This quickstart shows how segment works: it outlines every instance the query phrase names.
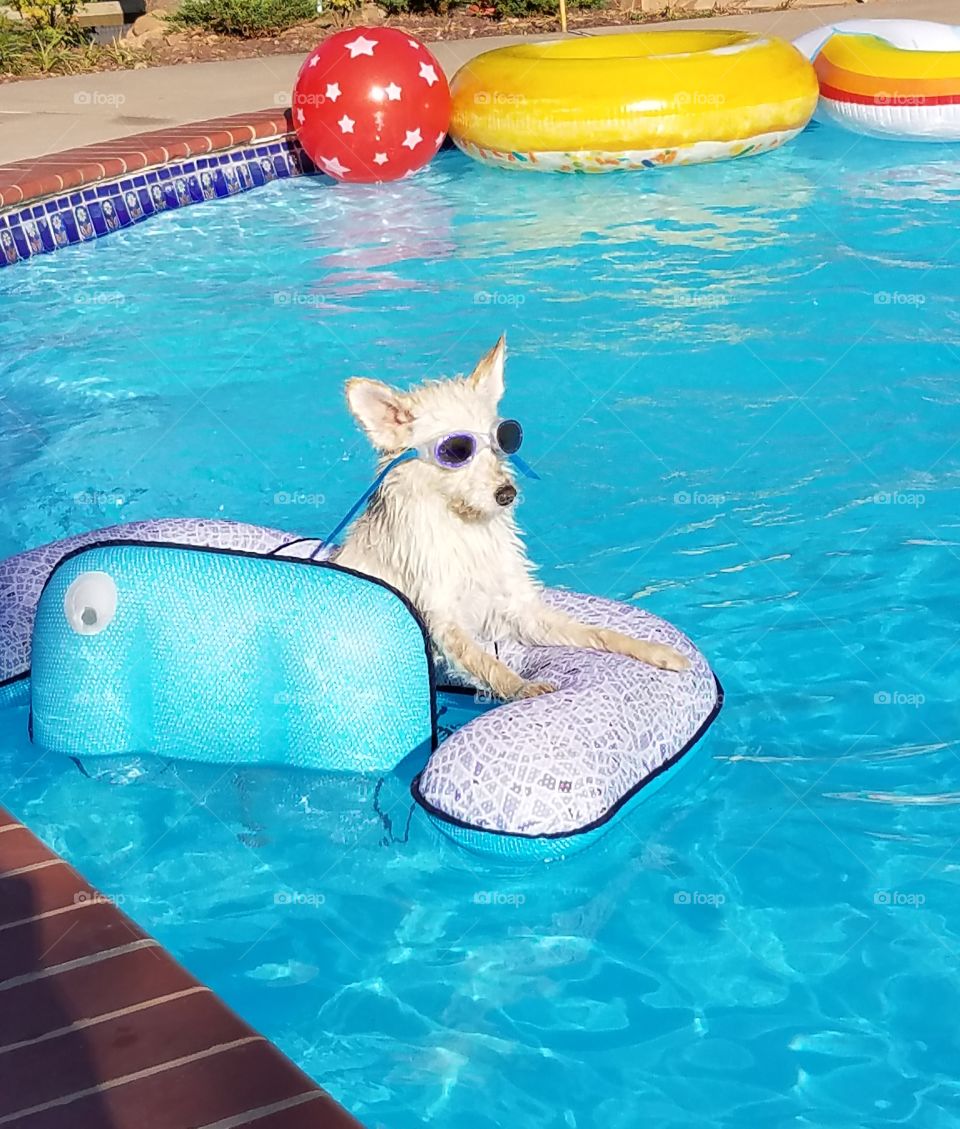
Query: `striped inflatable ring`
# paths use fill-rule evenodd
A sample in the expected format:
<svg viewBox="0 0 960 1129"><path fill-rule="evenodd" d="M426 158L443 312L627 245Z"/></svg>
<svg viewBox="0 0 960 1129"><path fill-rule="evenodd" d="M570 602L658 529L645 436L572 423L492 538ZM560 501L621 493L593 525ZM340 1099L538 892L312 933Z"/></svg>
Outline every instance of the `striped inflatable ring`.
<svg viewBox="0 0 960 1129"><path fill-rule="evenodd" d="M817 115L864 134L894 139L936 141L960 140L960 27L923 21L895 20L851 20L827 26L798 39L793 44L813 61L821 89Z"/></svg>

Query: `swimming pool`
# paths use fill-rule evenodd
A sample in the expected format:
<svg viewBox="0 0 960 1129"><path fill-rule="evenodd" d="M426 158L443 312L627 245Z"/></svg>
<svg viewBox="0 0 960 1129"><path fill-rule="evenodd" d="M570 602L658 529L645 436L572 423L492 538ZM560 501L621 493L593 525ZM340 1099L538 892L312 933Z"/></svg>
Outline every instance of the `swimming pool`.
<svg viewBox="0 0 960 1129"><path fill-rule="evenodd" d="M521 518L546 582L637 601L691 633L726 684L728 703L697 763L584 855L556 865L505 868L445 845L395 782L177 766L122 765L96 781L31 753L23 707L9 709L0 723L0 799L370 1126L632 1126L954 1126L958 1117L956 763L953 693L958 472L958 250L955 233L960 167L954 148L894 146L815 127L792 146L753 161L599 180L502 175L447 152L422 177L381 189L340 188L305 178L187 211L4 271L0 553L118 521L172 514L222 516L324 534L368 482L373 464L341 401L343 379L362 374L400 382L466 369L505 327L510 341L507 406L527 427L526 450L544 479L526 487Z"/></svg>

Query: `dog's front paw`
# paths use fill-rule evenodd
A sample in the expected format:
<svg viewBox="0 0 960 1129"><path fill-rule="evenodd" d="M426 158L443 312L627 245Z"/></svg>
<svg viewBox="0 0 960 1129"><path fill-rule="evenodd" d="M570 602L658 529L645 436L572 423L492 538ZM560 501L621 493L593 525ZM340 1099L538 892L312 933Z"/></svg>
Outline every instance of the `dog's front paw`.
<svg viewBox="0 0 960 1129"><path fill-rule="evenodd" d="M531 698L555 692L557 688L555 685L545 681L537 681L527 680L522 682L515 696L520 699Z"/></svg>
<svg viewBox="0 0 960 1129"><path fill-rule="evenodd" d="M683 671L689 668L690 661L674 649L664 644L646 644L642 659L657 668L677 672Z"/></svg>

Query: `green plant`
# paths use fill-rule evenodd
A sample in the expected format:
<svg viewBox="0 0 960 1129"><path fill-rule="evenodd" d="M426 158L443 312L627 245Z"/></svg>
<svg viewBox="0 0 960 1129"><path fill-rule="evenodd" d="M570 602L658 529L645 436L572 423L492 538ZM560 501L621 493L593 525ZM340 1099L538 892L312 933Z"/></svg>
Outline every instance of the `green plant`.
<svg viewBox="0 0 960 1129"><path fill-rule="evenodd" d="M74 62L83 56L87 37L83 29L44 26L40 27L32 26L24 20L12 20L0 17L0 73L17 76L41 73L69 73L76 69L95 69L92 65L76 67Z"/></svg>
<svg viewBox="0 0 960 1129"><path fill-rule="evenodd" d="M181 6L169 17L171 22L182 27L198 27L218 34L251 37L275 34L299 23L314 18L316 14L316 0L183 0Z"/></svg>
<svg viewBox="0 0 960 1129"><path fill-rule="evenodd" d="M82 0L8 0L9 7L19 15L24 25L39 36L38 43L42 40L45 48L53 47L60 44L75 45L86 41L88 37L86 32L78 26L77 11Z"/></svg>
<svg viewBox="0 0 960 1129"><path fill-rule="evenodd" d="M389 16L407 13L414 14L428 14L446 16L453 8L461 7L471 0L376 0Z"/></svg>
<svg viewBox="0 0 960 1129"><path fill-rule="evenodd" d="M0 17L0 73L15 75L24 73L26 54L29 50L31 38L31 33L21 21L14 21L7 18Z"/></svg>
<svg viewBox="0 0 960 1129"><path fill-rule="evenodd" d="M537 15L557 14L559 10L557 0L487 0L494 11L494 18L498 19L507 18L517 18L526 16ZM573 0L567 5L570 10L585 8L595 8L604 6L607 0Z"/></svg>
<svg viewBox="0 0 960 1129"><path fill-rule="evenodd" d="M391 15L407 13L446 16L451 9L469 4L484 11L488 10L494 19L541 15L558 15L559 9L558 0L376 0ZM571 10L581 8L595 8L604 6L608 0L570 0L568 6Z"/></svg>

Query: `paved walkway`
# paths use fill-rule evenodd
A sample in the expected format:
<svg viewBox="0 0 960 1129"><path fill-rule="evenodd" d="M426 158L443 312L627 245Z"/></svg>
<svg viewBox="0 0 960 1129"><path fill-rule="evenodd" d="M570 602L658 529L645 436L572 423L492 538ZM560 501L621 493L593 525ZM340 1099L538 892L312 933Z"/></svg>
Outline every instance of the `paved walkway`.
<svg viewBox="0 0 960 1129"><path fill-rule="evenodd" d="M303 56L284 55L225 62L216 62L65 77L0 85L0 165L67 149L200 120L289 105L290 91ZM895 17L955 22L960 17L957 0L879 0L858 5L842 4L805 9L684 21L684 26L735 27L773 33L790 39L821 24L841 19ZM449 75L473 55L520 39L514 36L444 42L430 45ZM643 28L679 26L676 21ZM637 31L636 26L602 30Z"/></svg>

